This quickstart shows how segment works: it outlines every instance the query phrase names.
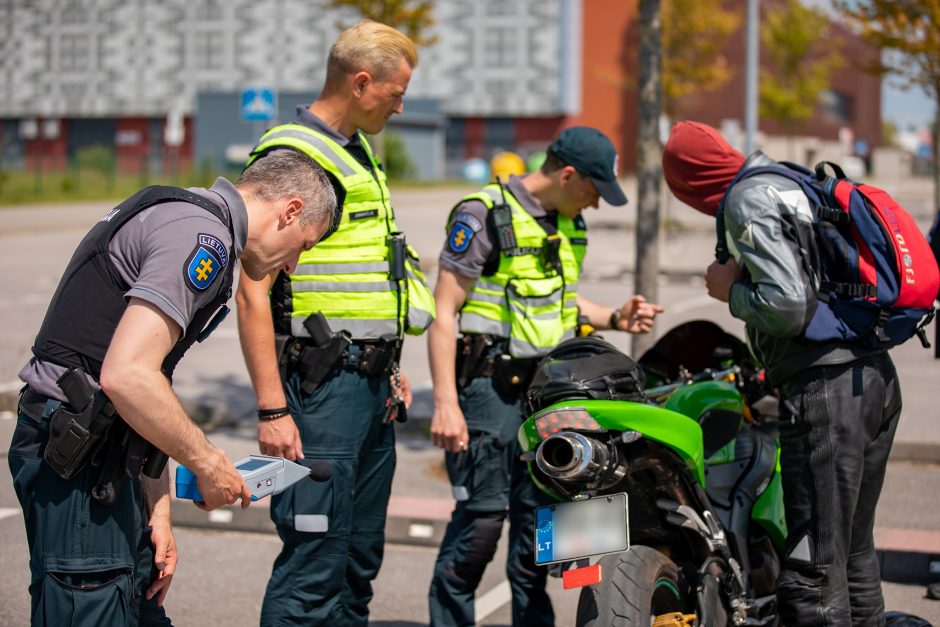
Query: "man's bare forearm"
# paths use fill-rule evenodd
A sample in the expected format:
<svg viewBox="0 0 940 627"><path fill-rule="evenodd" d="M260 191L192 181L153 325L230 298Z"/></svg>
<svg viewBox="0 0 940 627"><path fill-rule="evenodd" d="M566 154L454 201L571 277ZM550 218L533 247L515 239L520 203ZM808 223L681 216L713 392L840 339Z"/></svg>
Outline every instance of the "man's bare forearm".
<svg viewBox="0 0 940 627"><path fill-rule="evenodd" d="M428 331L429 360L432 378L434 399L436 403L456 403L457 399L455 366L456 354L456 322L454 316L441 316L440 312Z"/></svg>
<svg viewBox="0 0 940 627"><path fill-rule="evenodd" d="M123 372L120 382L107 384L108 379L102 377L102 385L121 416L137 433L169 456L198 473L210 465L210 460L218 451L207 439L202 431L186 414L165 377L158 371L154 372L141 368L130 367Z"/></svg>
<svg viewBox="0 0 940 627"><path fill-rule="evenodd" d="M148 518L152 521L158 518L162 518L168 521L170 520L170 489L168 465L163 470L160 477L154 479L141 474L140 481L146 510L148 514Z"/></svg>
<svg viewBox="0 0 940 627"><path fill-rule="evenodd" d="M243 275L236 297L238 309L238 331L243 354L259 407L269 408L286 406L286 398L284 394L275 347L275 338L272 313L267 298L268 282L253 282Z"/></svg>

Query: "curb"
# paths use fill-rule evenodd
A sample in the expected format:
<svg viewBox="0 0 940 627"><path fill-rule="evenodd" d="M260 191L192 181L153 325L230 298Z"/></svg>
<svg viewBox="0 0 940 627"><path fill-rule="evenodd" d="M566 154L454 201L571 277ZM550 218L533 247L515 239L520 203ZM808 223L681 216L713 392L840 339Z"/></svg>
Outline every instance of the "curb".
<svg viewBox="0 0 940 627"><path fill-rule="evenodd" d="M386 541L391 543L435 547L439 546L443 539L453 506L453 500L416 497L400 497L393 495L389 502L386 526ZM269 515L269 498L252 504L249 508L243 510L237 505L227 506L208 512L199 509L190 501L172 498L171 507L171 516L174 526L202 529L262 533L276 533L276 528Z"/></svg>

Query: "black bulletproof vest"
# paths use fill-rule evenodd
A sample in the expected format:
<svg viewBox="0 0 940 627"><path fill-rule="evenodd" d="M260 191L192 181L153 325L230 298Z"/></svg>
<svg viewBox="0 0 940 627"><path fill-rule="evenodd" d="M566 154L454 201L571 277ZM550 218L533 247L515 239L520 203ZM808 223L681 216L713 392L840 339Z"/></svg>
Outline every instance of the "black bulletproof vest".
<svg viewBox="0 0 940 627"><path fill-rule="evenodd" d="M119 205L93 227L80 243L68 265L53 297L31 351L40 359L66 367L79 366L97 380L100 376L101 366L116 327L126 308L124 294L131 288L123 280L111 261L108 249L112 237L127 221L147 208L163 203L181 201L201 207L211 213L227 226L234 242L233 228L229 217L215 204L199 195L179 188L164 186L151 186L142 190ZM185 334L170 351L161 367L168 379L184 353L195 341L204 339L214 326L207 327L215 312L224 305L231 295L235 262L234 250L230 249L229 260L216 295L208 304L197 310Z"/></svg>

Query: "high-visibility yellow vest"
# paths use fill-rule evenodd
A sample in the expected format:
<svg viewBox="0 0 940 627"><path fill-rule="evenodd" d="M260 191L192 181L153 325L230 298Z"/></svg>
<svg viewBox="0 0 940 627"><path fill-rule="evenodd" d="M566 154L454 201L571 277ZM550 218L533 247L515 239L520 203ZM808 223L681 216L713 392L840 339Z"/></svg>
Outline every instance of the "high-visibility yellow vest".
<svg viewBox="0 0 940 627"><path fill-rule="evenodd" d="M558 216L558 234L550 236L510 193L505 193L505 202L511 211L511 223L516 245L507 250L494 240L494 246L500 247L499 264L494 274L482 276L473 284L460 311L459 330L463 333L488 334L508 339L509 353L514 358L530 358L543 356L563 340L575 336L578 315L577 300L578 282L587 242L583 220ZM491 212L504 201L500 186L493 184L462 200L481 200ZM547 264L543 255L545 241L551 237L559 238L558 251L561 272Z"/></svg>
<svg viewBox="0 0 940 627"><path fill-rule="evenodd" d="M302 323L311 313L322 312L334 332L345 328L354 339L365 340L391 335L401 338L403 332L416 335L427 329L435 315L433 296L420 269L417 251L402 242L404 274L399 280L393 276L392 242L399 234L395 222L385 175L365 138L359 133L359 139L373 166L368 170L331 137L300 124L284 124L273 128L263 135L252 151L248 164L272 149L287 147L303 151L339 180L346 193L339 227L329 238L301 254L297 268L288 278L281 274L272 292L272 309L277 327L296 337L309 337Z"/></svg>

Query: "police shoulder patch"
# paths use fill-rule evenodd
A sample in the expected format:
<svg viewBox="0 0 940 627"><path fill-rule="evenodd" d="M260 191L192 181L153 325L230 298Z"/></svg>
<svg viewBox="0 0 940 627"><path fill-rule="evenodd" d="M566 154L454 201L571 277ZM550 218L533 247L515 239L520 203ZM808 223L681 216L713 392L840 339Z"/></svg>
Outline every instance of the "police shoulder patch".
<svg viewBox="0 0 940 627"><path fill-rule="evenodd" d="M482 223L472 214L468 212L461 212L456 215L454 222L459 222L464 224L472 229L474 233L481 231L483 227Z"/></svg>
<svg viewBox="0 0 940 627"><path fill-rule="evenodd" d="M201 233L197 237L197 243L193 251L187 259L184 269L188 285L193 291L201 292L208 288L227 265L228 253L224 244L212 235Z"/></svg>
<svg viewBox="0 0 940 627"><path fill-rule="evenodd" d="M448 239L448 245L451 251L455 253L463 253L468 249L475 233L472 227L460 221L455 221L451 229Z"/></svg>

